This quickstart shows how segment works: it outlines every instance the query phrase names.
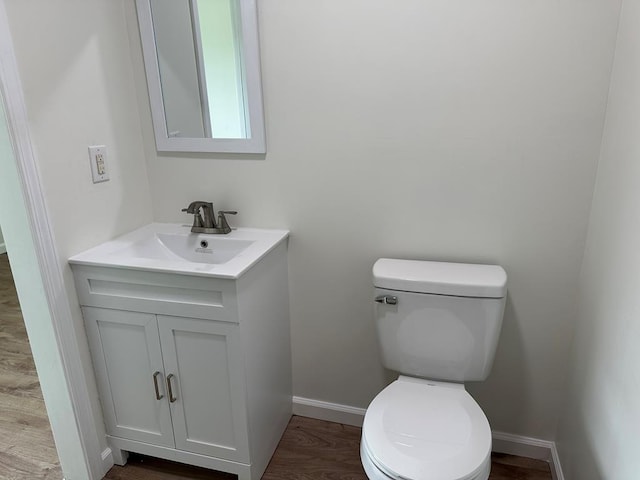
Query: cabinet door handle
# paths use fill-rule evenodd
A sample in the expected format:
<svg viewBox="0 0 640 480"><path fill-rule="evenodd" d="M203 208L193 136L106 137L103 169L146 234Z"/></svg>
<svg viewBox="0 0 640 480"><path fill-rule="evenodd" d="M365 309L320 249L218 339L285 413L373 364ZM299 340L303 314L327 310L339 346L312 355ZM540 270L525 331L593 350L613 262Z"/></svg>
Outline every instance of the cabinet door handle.
<svg viewBox="0 0 640 480"><path fill-rule="evenodd" d="M171 380L174 376L173 374L169 374L166 379L168 388L169 400L173 404L177 399L178 398L174 397L172 387Z"/></svg>
<svg viewBox="0 0 640 480"><path fill-rule="evenodd" d="M165 397L163 396L165 395L160 394L159 389L157 377L160 375L160 371L156 371L153 375L153 380L155 392L156 400L160 400Z"/></svg>

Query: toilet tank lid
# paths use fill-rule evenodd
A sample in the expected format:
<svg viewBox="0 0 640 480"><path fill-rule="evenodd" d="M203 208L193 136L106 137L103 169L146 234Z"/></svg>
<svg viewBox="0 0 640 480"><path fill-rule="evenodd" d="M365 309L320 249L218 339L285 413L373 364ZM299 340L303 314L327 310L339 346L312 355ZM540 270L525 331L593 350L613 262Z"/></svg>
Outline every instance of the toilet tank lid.
<svg viewBox="0 0 640 480"><path fill-rule="evenodd" d="M411 292L470 297L495 298L502 298L506 295L507 289L506 285L507 277L505 270L499 265L489 265L454 263L380 258L373 266L374 285L379 288Z"/></svg>

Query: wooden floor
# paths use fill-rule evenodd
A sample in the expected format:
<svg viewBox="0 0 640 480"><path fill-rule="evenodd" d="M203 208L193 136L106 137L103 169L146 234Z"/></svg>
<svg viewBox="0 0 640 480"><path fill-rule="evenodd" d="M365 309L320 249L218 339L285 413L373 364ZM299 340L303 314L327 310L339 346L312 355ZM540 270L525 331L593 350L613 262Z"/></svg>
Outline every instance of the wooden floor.
<svg viewBox="0 0 640 480"><path fill-rule="evenodd" d="M0 254L0 479L7 480L60 480L62 476L28 340L6 254Z"/></svg>
<svg viewBox="0 0 640 480"><path fill-rule="evenodd" d="M43 402L6 256L0 254L0 480L58 480L62 478ZM367 480L359 458L360 428L294 416L291 421L264 475L262 480ZM114 466L104 478L112 480L233 480L235 476L133 454L125 467ZM552 480L548 463L513 456L493 454L490 480Z"/></svg>
<svg viewBox="0 0 640 480"><path fill-rule="evenodd" d="M262 480L367 480L360 462L359 449L361 428L301 417L294 416L291 421L264 475ZM142 456L136 455L131 457L126 467L113 467L107 475L108 480L231 480L234 476ZM550 468L546 462L507 455L493 454L490 480L551 480Z"/></svg>

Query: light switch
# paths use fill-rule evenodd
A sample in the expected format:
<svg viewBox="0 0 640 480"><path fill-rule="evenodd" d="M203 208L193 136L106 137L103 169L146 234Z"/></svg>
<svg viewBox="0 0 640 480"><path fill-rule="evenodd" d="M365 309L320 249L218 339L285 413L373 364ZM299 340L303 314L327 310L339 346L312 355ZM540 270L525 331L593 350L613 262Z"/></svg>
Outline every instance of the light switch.
<svg viewBox="0 0 640 480"><path fill-rule="evenodd" d="M93 183L97 183L104 182L109 180L109 176L107 168L107 157L106 146L102 145L98 146L89 146L89 154L92 173Z"/></svg>

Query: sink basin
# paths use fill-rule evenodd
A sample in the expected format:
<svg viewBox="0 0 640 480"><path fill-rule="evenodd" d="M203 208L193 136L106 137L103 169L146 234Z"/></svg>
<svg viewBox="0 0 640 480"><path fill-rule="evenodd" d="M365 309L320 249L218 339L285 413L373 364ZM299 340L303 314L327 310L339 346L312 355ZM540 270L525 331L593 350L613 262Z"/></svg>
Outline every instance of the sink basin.
<svg viewBox="0 0 640 480"><path fill-rule="evenodd" d="M70 264L90 265L171 272L229 278L237 278L277 245L288 237L288 230L275 230L239 228L226 235L194 234L190 232L190 226L175 224L166 224L154 223L112 240L70 258Z"/></svg>
<svg viewBox="0 0 640 480"><path fill-rule="evenodd" d="M186 261L195 263L218 264L226 263L248 248L254 241L250 240L216 237L211 235L179 233L157 233L132 244L115 254L150 259L165 260Z"/></svg>

